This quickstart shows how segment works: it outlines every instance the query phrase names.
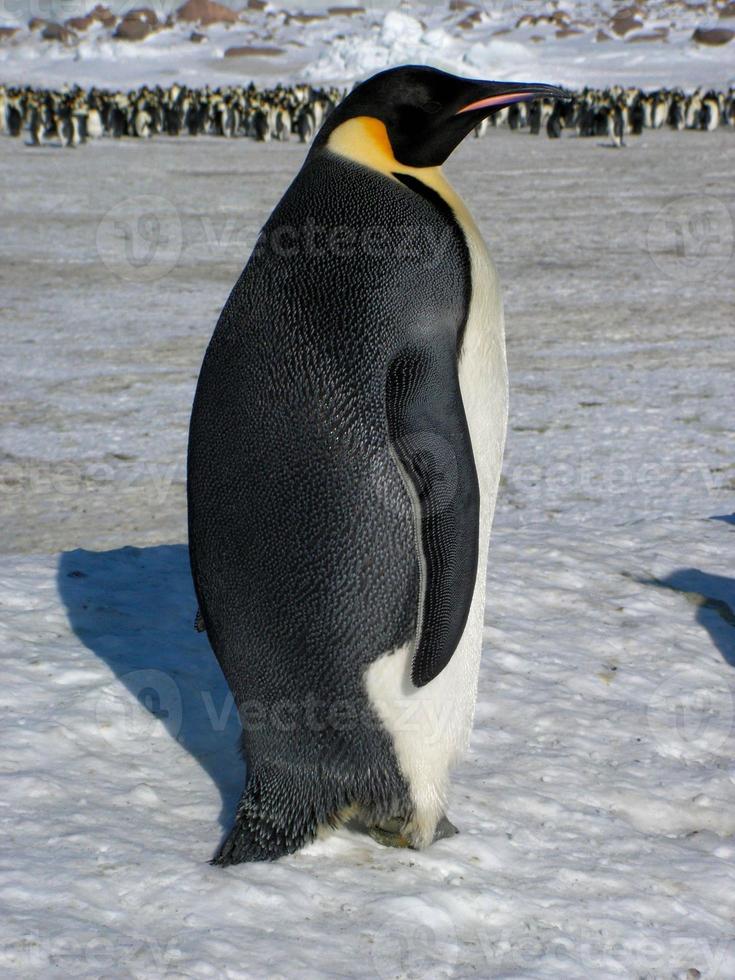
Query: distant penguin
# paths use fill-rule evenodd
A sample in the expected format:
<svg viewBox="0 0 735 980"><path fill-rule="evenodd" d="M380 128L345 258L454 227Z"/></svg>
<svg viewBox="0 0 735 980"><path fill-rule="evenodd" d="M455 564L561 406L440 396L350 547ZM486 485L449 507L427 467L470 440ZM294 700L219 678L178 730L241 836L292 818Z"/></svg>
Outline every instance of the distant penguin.
<svg viewBox="0 0 735 980"><path fill-rule="evenodd" d="M119 105L115 104L111 108L108 117L108 128L110 135L114 138L120 138L126 134L127 130L127 123L122 109Z"/></svg>
<svg viewBox="0 0 735 980"><path fill-rule="evenodd" d="M283 141L289 141L292 129L292 122L290 113L285 107L281 106L276 109L275 113L274 130L276 139Z"/></svg>
<svg viewBox="0 0 735 980"><path fill-rule="evenodd" d="M514 131L521 127L523 124L523 118L521 114L521 107L517 104L512 104L509 108L507 117L509 128Z"/></svg>
<svg viewBox="0 0 735 980"><path fill-rule="evenodd" d="M455 831L445 816L448 771L468 742L473 716L483 631L486 558L506 430L507 382L502 306L496 273L476 225L439 168L481 119L507 104L566 94L551 86L462 79L427 67L411 66L384 71L355 88L327 118L301 169L263 229L255 250L222 311L201 369L191 417L188 464L189 545L193 577L203 624L239 708L248 778L233 827L214 861L218 864L274 859L297 850L322 830L354 816L383 844L421 848Z"/></svg>
<svg viewBox="0 0 735 980"><path fill-rule="evenodd" d="M610 138L613 146L619 148L625 146L624 139L624 117L622 107L618 101L614 105L605 108L607 127L607 134Z"/></svg>
<svg viewBox="0 0 735 980"><path fill-rule="evenodd" d="M30 110L29 127L30 141L31 145L40 146L44 142L45 126L43 115L43 109L38 103L34 102Z"/></svg>
<svg viewBox="0 0 735 980"><path fill-rule="evenodd" d="M150 138L152 134L151 123L151 115L144 109L139 109L134 113L133 124L133 131L135 136L141 138Z"/></svg>
<svg viewBox="0 0 735 980"><path fill-rule="evenodd" d="M163 131L170 136L179 136L183 122L181 107L177 104L170 104L165 106L163 114Z"/></svg>
<svg viewBox="0 0 735 980"><path fill-rule="evenodd" d="M625 147L626 115L626 110L624 105L618 100L613 109L613 131L616 144L621 147Z"/></svg>
<svg viewBox="0 0 735 980"><path fill-rule="evenodd" d="M190 136L195 136L201 134L205 114L204 107L200 107L199 101L191 100L187 107L184 118L184 124Z"/></svg>
<svg viewBox="0 0 735 980"><path fill-rule="evenodd" d="M79 138L78 125L70 103L64 102L60 107L57 113L57 130L63 147L76 147L79 143Z"/></svg>
<svg viewBox="0 0 735 980"><path fill-rule="evenodd" d="M262 142L266 142L270 140L271 134L268 117L264 110L260 108L255 111L253 118L253 127L256 140Z"/></svg>
<svg viewBox="0 0 735 980"><path fill-rule="evenodd" d="M302 144L310 142L314 135L315 131L315 122L314 113L310 106L303 106L299 112L296 121L296 131Z"/></svg>
<svg viewBox="0 0 735 980"><path fill-rule="evenodd" d="M231 104L226 104L224 107L222 122L222 131L224 136L228 138L234 138L238 132L240 124L240 114L238 108Z"/></svg>
<svg viewBox="0 0 735 980"><path fill-rule="evenodd" d="M557 103L547 120L546 129L548 137L554 139L561 137L562 129L561 113L559 104Z"/></svg>
<svg viewBox="0 0 735 980"><path fill-rule="evenodd" d="M531 135L538 135L540 132L542 121L542 105L541 100L536 100L531 106L528 115L529 126Z"/></svg>
<svg viewBox="0 0 735 980"><path fill-rule="evenodd" d="M18 137L21 132L23 124L23 114L17 104L9 102L6 108L6 126L8 134L12 137Z"/></svg>
<svg viewBox="0 0 735 980"><path fill-rule="evenodd" d="M720 123L720 108L715 94L711 93L703 100L700 121L700 125L703 130L709 131L713 131L717 129Z"/></svg>
<svg viewBox="0 0 735 980"><path fill-rule="evenodd" d="M86 120L86 126L87 136L91 139L96 139L101 137L103 133L103 128L99 110L94 106L89 109Z"/></svg>
<svg viewBox="0 0 735 980"><path fill-rule="evenodd" d="M652 118L652 128L660 128L665 124L668 114L668 105L666 97L663 93L657 93L654 99Z"/></svg>
<svg viewBox="0 0 735 980"><path fill-rule="evenodd" d="M634 102L630 110L630 122L633 135L641 135L644 127L644 110L641 98L637 98Z"/></svg>

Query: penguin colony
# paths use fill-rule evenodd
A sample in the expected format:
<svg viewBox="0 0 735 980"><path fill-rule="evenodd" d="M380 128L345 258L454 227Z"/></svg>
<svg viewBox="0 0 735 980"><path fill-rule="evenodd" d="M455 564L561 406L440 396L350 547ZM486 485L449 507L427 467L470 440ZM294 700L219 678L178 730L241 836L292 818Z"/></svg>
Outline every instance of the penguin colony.
<svg viewBox="0 0 735 980"><path fill-rule="evenodd" d="M27 128L32 145L50 144L75 146L103 136L148 138L155 135L249 137L262 142L295 138L309 143L329 112L340 99L340 91L318 89L300 85L258 91L254 85L217 88L190 89L175 84L166 89L145 87L124 93L92 88L86 91L78 87L63 91L0 86L0 131L17 138Z"/></svg>
<svg viewBox="0 0 735 980"><path fill-rule="evenodd" d="M297 139L308 144L344 93L336 89L316 89L306 85L281 86L259 91L252 83L248 86L190 89L176 84L166 89L147 86L127 92L112 92L96 88L61 91L0 86L0 132L17 138L27 131L29 144L75 146L103 136L148 138L154 135L248 137L260 141ZM483 136L492 125L538 134L544 130L550 138L559 138L564 130L582 137L606 137L619 147L627 135L638 135L645 129L669 128L710 131L735 124L735 88L725 92L701 89L689 94L677 89L647 92L634 88L613 87L605 90L584 89L570 103L547 99L507 106L475 128L475 136Z"/></svg>

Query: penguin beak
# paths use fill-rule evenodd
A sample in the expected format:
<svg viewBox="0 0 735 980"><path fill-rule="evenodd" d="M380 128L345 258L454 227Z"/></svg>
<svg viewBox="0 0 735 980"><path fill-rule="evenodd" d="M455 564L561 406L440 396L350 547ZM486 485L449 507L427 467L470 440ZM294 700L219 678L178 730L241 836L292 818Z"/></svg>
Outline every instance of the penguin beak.
<svg viewBox="0 0 735 980"><path fill-rule="evenodd" d="M542 97L564 100L568 100L572 98L570 93L559 87L545 84L535 83L488 82L477 84L477 94L484 89L483 95L457 111L457 115L482 110L484 115L488 115L512 103L532 101Z"/></svg>

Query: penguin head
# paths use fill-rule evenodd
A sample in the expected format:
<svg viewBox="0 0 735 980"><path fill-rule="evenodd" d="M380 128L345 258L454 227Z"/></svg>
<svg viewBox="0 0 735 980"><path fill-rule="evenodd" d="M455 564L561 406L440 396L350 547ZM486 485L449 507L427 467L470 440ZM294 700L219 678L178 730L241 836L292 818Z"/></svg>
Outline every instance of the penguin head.
<svg viewBox="0 0 735 980"><path fill-rule="evenodd" d="M427 66L402 66L381 72L355 87L330 115L317 138L316 145L323 145L338 126L352 119L367 118L383 123L392 152L397 162L409 167L429 167L441 165L461 141L485 118L513 103L530 101L543 97L565 99L571 97L563 89L543 84L488 81L462 78Z"/></svg>

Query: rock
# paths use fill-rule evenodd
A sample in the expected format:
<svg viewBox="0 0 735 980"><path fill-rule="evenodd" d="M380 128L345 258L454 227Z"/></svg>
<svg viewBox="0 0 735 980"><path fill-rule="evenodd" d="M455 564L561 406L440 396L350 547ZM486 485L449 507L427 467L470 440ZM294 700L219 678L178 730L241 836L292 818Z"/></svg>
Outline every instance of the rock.
<svg viewBox="0 0 735 980"><path fill-rule="evenodd" d="M187 0L176 12L176 20L199 24L206 26L216 23L235 23L238 19L237 13L230 8L213 0Z"/></svg>
<svg viewBox="0 0 735 980"><path fill-rule="evenodd" d="M623 18L637 18L643 16L646 12L644 7L638 4L634 4L624 7L623 7L616 11L614 15L614 19Z"/></svg>
<svg viewBox="0 0 735 980"><path fill-rule="evenodd" d="M28 25L29 30L33 31L44 27L49 23L46 19L38 17L34 17L29 20Z"/></svg>
<svg viewBox="0 0 735 980"><path fill-rule="evenodd" d="M449 10L453 12L463 11L471 8L472 4L467 0L450 0L449 6Z"/></svg>
<svg viewBox="0 0 735 980"><path fill-rule="evenodd" d="M109 9L101 4L97 4L90 13L91 16L105 27L109 28L115 25L118 19L116 15L112 13Z"/></svg>
<svg viewBox="0 0 735 980"><path fill-rule="evenodd" d="M595 40L598 44L603 42L612 40L611 36L602 30L598 29Z"/></svg>
<svg viewBox="0 0 735 980"><path fill-rule="evenodd" d="M82 32L88 30L91 25L97 23L96 20L91 13L81 17L71 17L64 22L64 26L73 31Z"/></svg>
<svg viewBox="0 0 735 980"><path fill-rule="evenodd" d="M482 20L482 15L479 10L475 10L456 24L460 29L466 30L471 29Z"/></svg>
<svg viewBox="0 0 735 980"><path fill-rule="evenodd" d="M76 34L63 25L53 22L47 22L41 32L41 37L45 40L58 41L64 44L69 44L76 40Z"/></svg>
<svg viewBox="0 0 735 980"><path fill-rule="evenodd" d="M6 40L11 38L18 32L19 28L15 27L2 26L0 29L0 41Z"/></svg>
<svg viewBox="0 0 735 980"><path fill-rule="evenodd" d="M715 28L709 29L697 28L692 35L692 40L700 44L712 46L719 46L730 42L735 35L735 31L725 28Z"/></svg>
<svg viewBox="0 0 735 980"><path fill-rule="evenodd" d="M331 16L353 16L366 13L365 7L357 6L334 6L327 8L327 13Z"/></svg>
<svg viewBox="0 0 735 980"><path fill-rule="evenodd" d="M266 0L248 0L247 7L248 10L261 11L265 9L266 5Z"/></svg>
<svg viewBox="0 0 735 980"><path fill-rule="evenodd" d="M205 35L195 31L192 31L188 39L193 43L201 43L207 39Z"/></svg>
<svg viewBox="0 0 735 980"><path fill-rule="evenodd" d="M280 55L286 52L283 48L264 46L248 46L238 46L227 48L224 53L224 57L236 57L259 56L271 57Z"/></svg>
<svg viewBox="0 0 735 980"><path fill-rule="evenodd" d="M664 41L668 32L664 33L660 31L652 33L647 33L637 34L626 39L626 43L638 43L643 42Z"/></svg>
<svg viewBox="0 0 735 980"><path fill-rule="evenodd" d="M566 28L558 29L555 33L556 38L561 39L571 36L579 35L585 32L576 28L568 27L564 27Z"/></svg>
<svg viewBox="0 0 735 980"><path fill-rule="evenodd" d="M643 27L642 21L632 16L622 16L618 13L610 22L610 27L615 34L622 37L631 31Z"/></svg>
<svg viewBox="0 0 735 980"><path fill-rule="evenodd" d="M735 18L735 0L731 0L731 2L727 3L719 9L718 16L723 19L728 18Z"/></svg>
<svg viewBox="0 0 735 980"><path fill-rule="evenodd" d="M304 25L314 22L326 20L328 18L323 14L310 14L300 13L295 15L287 14L285 23L287 24L293 22Z"/></svg>
<svg viewBox="0 0 735 980"><path fill-rule="evenodd" d="M140 20L152 27L158 26L159 22L157 16L153 10L149 8L135 8L125 14L125 19L131 18L135 18Z"/></svg>
<svg viewBox="0 0 735 980"><path fill-rule="evenodd" d="M139 41L143 39L153 32L152 26L144 20L130 14L127 14L119 23L113 35L115 39L130 41Z"/></svg>

